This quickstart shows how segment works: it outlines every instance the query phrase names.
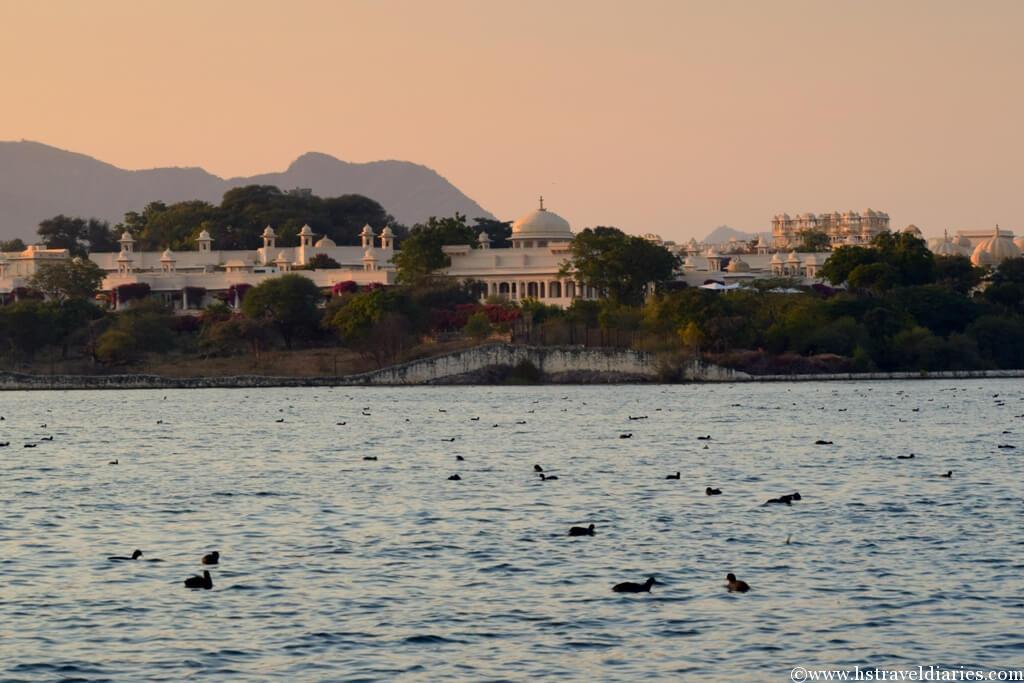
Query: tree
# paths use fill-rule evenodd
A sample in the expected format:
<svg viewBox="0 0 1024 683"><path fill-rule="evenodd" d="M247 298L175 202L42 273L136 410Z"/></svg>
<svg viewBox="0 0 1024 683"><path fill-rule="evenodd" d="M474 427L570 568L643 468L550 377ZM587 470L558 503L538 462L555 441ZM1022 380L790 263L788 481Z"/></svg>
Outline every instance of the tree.
<svg viewBox="0 0 1024 683"><path fill-rule="evenodd" d="M478 217L474 219L473 230L479 235L480 232L486 232L491 242L491 248L507 248L511 246L509 238L511 235L511 221L500 221L493 219Z"/></svg>
<svg viewBox="0 0 1024 683"><path fill-rule="evenodd" d="M486 313L479 311L469 317L466 324L463 328L463 333L477 341L481 341L491 334L492 328L490 321Z"/></svg>
<svg viewBox="0 0 1024 683"><path fill-rule="evenodd" d="M870 247L856 246L844 246L836 249L822 267L820 274L834 284L848 282L854 286L880 291L894 287L928 284L935 280L935 260L925 241L907 233L882 232L874 237ZM860 283L856 286L850 279L852 274L861 266L865 267L858 278ZM875 264L884 264L887 268L866 268Z"/></svg>
<svg viewBox="0 0 1024 683"><path fill-rule="evenodd" d="M472 229L466 225L466 216L456 213L454 217L438 219L432 216L426 224L418 224L413 227L408 237L403 241L401 249L393 259L398 271L397 276L398 281L405 284L421 282L435 271L451 264L449 260L442 250L443 246L461 244L475 246L476 240Z"/></svg>
<svg viewBox="0 0 1024 683"><path fill-rule="evenodd" d="M962 256L941 256L934 258L934 265L936 282L962 294L967 294L979 284L984 271L972 265L968 257Z"/></svg>
<svg viewBox="0 0 1024 683"><path fill-rule="evenodd" d="M307 261L307 269L311 270L326 269L337 269L341 268L341 264L337 261L326 254L321 253L314 256Z"/></svg>
<svg viewBox="0 0 1024 683"><path fill-rule="evenodd" d="M91 300L99 289L105 275L104 271L96 264L90 260L81 257L68 260L41 264L37 271L29 279L29 286L41 292L47 299L62 303L69 300Z"/></svg>
<svg viewBox="0 0 1024 683"><path fill-rule="evenodd" d="M828 235L825 231L813 229L807 229L799 233L800 243L797 249L802 252L820 252L825 251L829 248L831 241Z"/></svg>
<svg viewBox="0 0 1024 683"><path fill-rule="evenodd" d="M54 307L37 300L25 300L8 306L0 307L0 338L8 347L12 354L20 354L31 360L39 350L56 342L55 332Z"/></svg>
<svg viewBox="0 0 1024 683"><path fill-rule="evenodd" d="M72 256L85 257L91 251L107 251L114 240L109 224L94 218L89 219L73 218L62 214L40 222L37 232L46 247L52 249L67 249Z"/></svg>
<svg viewBox="0 0 1024 683"><path fill-rule="evenodd" d="M851 272L859 266L874 264L879 260L879 253L871 248L853 245L855 246L842 246L834 250L830 256L823 265L820 270L821 275L830 282L837 285L847 282Z"/></svg>
<svg viewBox="0 0 1024 683"><path fill-rule="evenodd" d="M0 241L0 252L19 252L24 251L27 247L23 241L19 238L15 238L13 239L4 241Z"/></svg>
<svg viewBox="0 0 1024 683"><path fill-rule="evenodd" d="M575 277L584 283L603 292L619 303L633 305L641 303L650 286L664 284L672 278L680 263L680 259L664 248L641 237L631 236L613 227L588 228L576 235L571 244L571 257L562 267L560 275Z"/></svg>
<svg viewBox="0 0 1024 683"><path fill-rule="evenodd" d="M316 331L321 316L318 305L323 298L318 286L306 277L296 274L289 274L267 280L248 291L242 305L243 312L248 318L271 322L280 334L286 346L290 351L294 338L300 334Z"/></svg>

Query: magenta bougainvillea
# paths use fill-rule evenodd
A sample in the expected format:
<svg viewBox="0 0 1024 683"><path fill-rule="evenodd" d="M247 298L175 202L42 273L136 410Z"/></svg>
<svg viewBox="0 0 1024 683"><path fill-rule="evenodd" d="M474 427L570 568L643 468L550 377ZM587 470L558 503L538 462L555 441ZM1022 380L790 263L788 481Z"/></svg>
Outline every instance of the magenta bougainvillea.
<svg viewBox="0 0 1024 683"><path fill-rule="evenodd" d="M465 326L470 316L479 312L485 313L492 324L499 324L511 322L521 318L521 310L514 306L497 304L460 304L453 309L445 310L431 310L431 320L432 328L437 331L460 329Z"/></svg>
<svg viewBox="0 0 1024 683"><path fill-rule="evenodd" d="M343 294L357 292L359 288L355 281L348 280L335 283L331 290L332 296L339 296Z"/></svg>

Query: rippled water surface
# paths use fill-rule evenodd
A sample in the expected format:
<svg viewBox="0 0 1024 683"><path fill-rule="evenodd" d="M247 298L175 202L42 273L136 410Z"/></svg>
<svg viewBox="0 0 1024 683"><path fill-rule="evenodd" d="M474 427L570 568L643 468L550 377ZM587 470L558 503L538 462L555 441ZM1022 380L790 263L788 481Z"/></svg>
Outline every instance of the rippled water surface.
<svg viewBox="0 0 1024 683"><path fill-rule="evenodd" d="M1020 458L1024 456L1024 386L1020 380L711 386L492 387L0 393L0 497L0 669L3 680L523 680L540 677L601 680L787 680L790 667L945 665L1019 669L1024 661L1024 541ZM216 548L222 555L211 591L188 591L181 580L202 570L198 558ZM615 595L610 586L654 574L659 582L650 595ZM726 592L723 577L731 570L753 586L745 596ZM110 562L136 548L163 562ZM803 497L791 507L761 503L796 489ZM570 525L595 523L595 537L568 538ZM535 462L560 479L542 483L532 470ZM722 496L705 496L708 485L723 488Z"/></svg>

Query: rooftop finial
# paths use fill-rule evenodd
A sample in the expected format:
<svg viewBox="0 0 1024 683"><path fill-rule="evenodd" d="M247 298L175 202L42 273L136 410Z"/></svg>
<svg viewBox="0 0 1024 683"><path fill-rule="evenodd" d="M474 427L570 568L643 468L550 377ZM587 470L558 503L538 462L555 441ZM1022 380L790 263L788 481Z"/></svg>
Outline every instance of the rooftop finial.
<svg viewBox="0 0 1024 683"><path fill-rule="evenodd" d="M1000 235L999 226L997 223L995 226L995 237L999 237Z"/></svg>
<svg viewBox="0 0 1024 683"><path fill-rule="evenodd" d="M544 207L543 196L539 196L539 210L544 211L545 209Z"/></svg>

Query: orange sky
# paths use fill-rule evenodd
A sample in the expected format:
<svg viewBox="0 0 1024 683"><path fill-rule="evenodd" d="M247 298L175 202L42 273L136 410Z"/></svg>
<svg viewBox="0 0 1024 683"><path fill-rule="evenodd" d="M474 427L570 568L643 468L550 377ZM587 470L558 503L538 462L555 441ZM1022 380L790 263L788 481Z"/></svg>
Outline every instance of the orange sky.
<svg viewBox="0 0 1024 683"><path fill-rule="evenodd" d="M74 1L0 0L0 140L29 139L88 154L129 169L163 165L200 166L226 177L281 169L304 151L321 151L351 161L399 158L431 166L496 215L511 219L534 207L538 193L577 228L600 223L676 239L702 236L723 222L745 230L767 230L773 213L875 208L887 210L898 228L912 221L932 236L948 228L1001 225L1024 234L1024 192L1020 191L1024 146L1024 3L1012 1L646 1L548 0L406 1L106 0Z"/></svg>

